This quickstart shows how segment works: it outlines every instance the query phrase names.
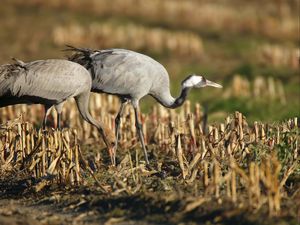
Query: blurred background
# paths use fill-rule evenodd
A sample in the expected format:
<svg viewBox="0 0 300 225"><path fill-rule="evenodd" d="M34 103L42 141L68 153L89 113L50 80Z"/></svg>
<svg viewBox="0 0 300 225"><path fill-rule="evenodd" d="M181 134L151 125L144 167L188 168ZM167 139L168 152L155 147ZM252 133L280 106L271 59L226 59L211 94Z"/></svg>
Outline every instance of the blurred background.
<svg viewBox="0 0 300 225"><path fill-rule="evenodd" d="M283 120L290 117L299 116L300 112L299 38L299 2L295 0L213 0L62 0L1 0L0 13L0 64L9 63L12 56L25 61L50 58L65 58L66 52L60 51L65 48L65 44L99 49L110 48L124 48L134 50L149 55L164 65L170 74L172 93L174 97L179 94L180 82L189 74L194 73L202 75L211 80L223 84L224 90L209 88L192 91L189 98L192 102L198 102L208 110L209 121L223 120L229 114L237 110L245 114L250 121L259 120L266 121ZM143 111L147 112L155 101L147 96L141 105Z"/></svg>

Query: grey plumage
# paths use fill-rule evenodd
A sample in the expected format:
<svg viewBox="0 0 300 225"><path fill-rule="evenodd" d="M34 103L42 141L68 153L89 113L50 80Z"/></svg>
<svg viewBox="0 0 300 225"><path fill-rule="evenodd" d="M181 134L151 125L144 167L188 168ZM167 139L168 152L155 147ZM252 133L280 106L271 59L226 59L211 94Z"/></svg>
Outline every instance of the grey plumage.
<svg viewBox="0 0 300 225"><path fill-rule="evenodd" d="M1 84L6 84L6 89L1 88L4 95L9 98L17 97L21 102L25 101L29 103L38 103L56 105L61 103L68 98L73 97L81 93L90 86L90 78L86 76L84 68L64 60L41 60L28 63L22 67L17 64L4 65L4 71L7 66L12 75L7 79L1 80ZM1 105L5 104L5 101L1 101ZM76 74L82 74L77 76ZM39 98L40 100L34 99Z"/></svg>
<svg viewBox="0 0 300 225"><path fill-rule="evenodd" d="M82 66L76 63L66 60L50 59L48 60L42 60L25 63L19 60L18 60L13 64L7 64L0 66L0 108L5 106L25 103L28 104L43 104L45 107L45 112L44 125L50 108L54 105L59 114L58 118L60 118L63 102L69 98L74 97L81 115L89 123L97 127L103 138L108 148L110 148L110 142L105 134L109 132L102 123L94 120L91 116L88 110L88 103L92 81L89 72ZM61 124L59 120L57 124Z"/></svg>
<svg viewBox="0 0 300 225"><path fill-rule="evenodd" d="M181 106L184 102L190 89L194 87L198 88L206 86L211 86L219 88L223 86L207 80L203 76L191 75L182 81L182 89L179 97L173 98L170 92L170 85L169 76L165 68L159 63L148 56L130 50L120 49L95 50L79 48L68 46L68 50L75 51L75 53L69 57L69 60L76 62L86 67L92 75L92 87L91 91L96 92L102 92L117 95L121 98L122 105L116 119L116 136L118 137L119 120L126 100L130 100L135 110L137 130L143 147L146 161L148 163L147 153L144 144L141 126L138 120L138 116L139 100L146 95L150 95L165 107L174 108Z"/></svg>

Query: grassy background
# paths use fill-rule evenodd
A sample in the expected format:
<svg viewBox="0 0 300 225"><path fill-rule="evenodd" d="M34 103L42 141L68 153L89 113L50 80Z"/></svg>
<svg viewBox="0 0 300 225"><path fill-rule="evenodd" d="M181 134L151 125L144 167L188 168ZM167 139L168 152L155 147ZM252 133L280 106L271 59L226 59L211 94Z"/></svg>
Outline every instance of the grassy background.
<svg viewBox="0 0 300 225"><path fill-rule="evenodd" d="M235 111L239 111L246 115L250 121L259 120L267 121L282 120L291 117L299 116L300 110L300 99L299 50L299 32L276 32L287 21L293 25L299 23L299 16L297 12L297 1L278 1L270 0L263 3L259 1L216 1L213 6L214 10L216 5L219 12L230 12L234 17L242 19L228 22L222 21L223 26L197 25L199 21L192 21L188 24L181 23L179 18L164 19L164 11L158 12L157 18L149 16L142 17L140 12L135 14L124 9L124 13L116 13L116 10L97 13L97 11L90 8L88 2L80 8L74 8L63 5L57 7L54 0L53 5L36 1L3 0L0 9L0 24L1 28L0 37L0 63L9 63L12 56L27 61L45 58L63 58L66 54L60 50L64 48L63 44L58 44L54 41L53 34L54 29L59 26L67 26L75 24L84 28L93 23L100 25L106 23L122 27L131 24L151 29L158 28L170 32L189 32L201 38L203 46L203 53L199 58L192 55L183 56L170 51L152 51L150 46L136 50L152 56L166 67L170 75L172 92L174 96L179 93L180 81L189 74L194 73L204 75L209 79L223 84L224 90L217 90L210 88L191 91L189 98L192 102L198 102L207 109L210 121L223 120L226 115ZM250 83L258 76L275 78L281 81L284 87L287 102L284 104L277 100L263 97L257 99L252 96L224 96L224 91L232 89L232 78L237 74L247 79ZM298 66L294 67L282 63L274 64L261 61L257 55L264 45L274 45L287 50L292 49L298 51L297 62ZM154 102L150 97L146 97L141 106L143 111L147 111ZM88 38L83 47L102 48L103 42L90 43ZM271 21L270 27L259 27L257 21ZM205 1L198 1L189 0L190 4L210 5ZM129 48L125 45L113 44L107 47L114 47ZM211 20L215 19L217 15L211 14Z"/></svg>

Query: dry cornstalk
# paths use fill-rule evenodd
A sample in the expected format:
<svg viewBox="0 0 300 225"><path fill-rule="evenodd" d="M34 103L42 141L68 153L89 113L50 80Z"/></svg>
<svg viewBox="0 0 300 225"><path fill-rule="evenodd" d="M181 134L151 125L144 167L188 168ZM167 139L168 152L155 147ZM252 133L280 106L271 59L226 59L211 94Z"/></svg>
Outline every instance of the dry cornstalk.
<svg viewBox="0 0 300 225"><path fill-rule="evenodd" d="M237 191L236 184L236 172L233 170L232 169L231 176L231 198L234 203L237 201L237 193L236 189Z"/></svg>
<svg viewBox="0 0 300 225"><path fill-rule="evenodd" d="M176 139L177 139L176 149L178 162L182 172L183 179L185 179L187 175L187 172L184 164L183 149L182 151L181 140L180 135L178 135Z"/></svg>
<svg viewBox="0 0 300 225"><path fill-rule="evenodd" d="M208 171L208 165L207 161L203 161L203 183L205 188L207 188L209 184L209 180L208 176L209 178Z"/></svg>
<svg viewBox="0 0 300 225"><path fill-rule="evenodd" d="M215 159L214 162L213 166L214 170L213 175L213 180L215 191L215 197L218 198L220 197L220 185L219 187L220 181L220 168L219 164Z"/></svg>

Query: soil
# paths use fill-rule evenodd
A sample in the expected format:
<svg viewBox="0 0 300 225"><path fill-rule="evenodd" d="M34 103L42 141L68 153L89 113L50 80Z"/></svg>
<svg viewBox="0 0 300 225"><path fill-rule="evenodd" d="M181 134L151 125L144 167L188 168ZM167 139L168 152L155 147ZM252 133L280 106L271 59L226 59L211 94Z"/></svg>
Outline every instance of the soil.
<svg viewBox="0 0 300 225"><path fill-rule="evenodd" d="M150 153L151 168L146 168L140 160L138 164L133 160L136 153L132 152L133 165L139 165L143 168L136 175L136 183L129 172L127 153L123 154L116 167L109 166L109 157L107 153L101 155L102 160L96 164L95 157L96 153L94 146L84 145L85 156L90 166L94 171L98 181L102 184L101 188L87 172L83 171L84 183L76 186L52 183L48 183L37 191L37 187L47 179L35 179L25 170L16 167L10 172L0 170L0 225L34 225L39 224L43 225L82 224L108 224L139 224L143 225L158 224L206 224L231 225L235 224L250 225L275 225L300 224L300 186L299 177L293 175L287 180L285 188L286 194L281 201L281 211L276 215L269 216L268 205L264 204L259 210L251 209L245 201L245 196L238 196L241 200L234 204L227 198L215 198L213 193L203 193L201 178L189 183L183 180L178 163L171 157L160 154L156 154L154 150ZM156 169L161 168L159 173L150 173L151 169ZM127 164L123 163L127 160Z"/></svg>
<svg viewBox="0 0 300 225"><path fill-rule="evenodd" d="M153 175L147 178L147 182L151 184L152 188L144 188L136 193L117 192L103 193L97 185L91 183L74 187L64 187L53 184L45 187L42 191L36 192L34 188L36 181L27 176L26 173L18 172L14 172L1 177L0 182L0 225L24 225L49 224L53 225L66 224L149 224L218 224L222 225L239 224L249 225L260 224L264 225L271 224L281 225L290 224L299 224L299 213L300 191L294 192L290 196L282 200L282 210L279 215L269 217L267 207L263 207L258 211L250 209L241 203L238 206L234 205L229 201L212 198L205 199L201 197L197 197L189 191L190 186L183 189L179 181L177 191L164 190L160 189L158 183L170 179ZM191 202L197 202L199 200L199 207L192 207ZM153 188L156 181L156 188Z"/></svg>

